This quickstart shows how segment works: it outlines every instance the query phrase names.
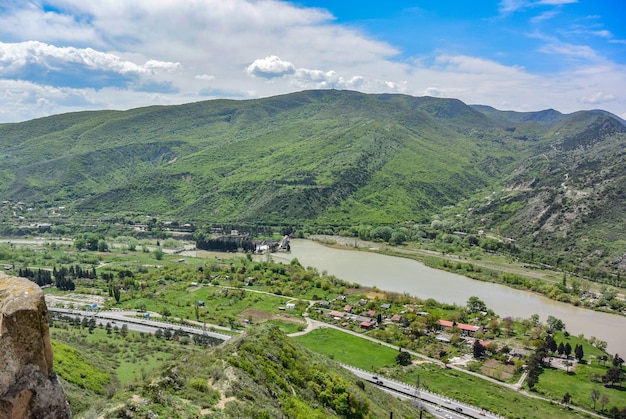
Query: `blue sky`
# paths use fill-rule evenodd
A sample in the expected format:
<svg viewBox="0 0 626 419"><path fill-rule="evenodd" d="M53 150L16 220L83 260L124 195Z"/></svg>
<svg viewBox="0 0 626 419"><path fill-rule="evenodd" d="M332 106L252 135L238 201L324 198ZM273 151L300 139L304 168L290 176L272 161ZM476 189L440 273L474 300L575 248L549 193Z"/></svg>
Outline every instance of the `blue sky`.
<svg viewBox="0 0 626 419"><path fill-rule="evenodd" d="M553 108L565 113L583 109L604 109L626 118L626 26L621 22L626 14L626 0L488 0L474 1L394 0L387 2L340 0L302 0L293 2L270 0L109 0L105 1L63 0L0 0L0 122L15 122L63 112L99 109L127 109L142 106L176 104L216 98L250 99L308 89L329 88L459 98L465 102L490 105L500 109L526 111Z"/></svg>

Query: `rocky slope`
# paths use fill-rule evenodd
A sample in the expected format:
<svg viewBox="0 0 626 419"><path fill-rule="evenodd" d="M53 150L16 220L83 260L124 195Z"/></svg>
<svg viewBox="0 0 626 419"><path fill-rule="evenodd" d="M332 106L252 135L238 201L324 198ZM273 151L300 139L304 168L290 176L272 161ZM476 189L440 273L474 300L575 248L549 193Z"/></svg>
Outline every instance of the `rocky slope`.
<svg viewBox="0 0 626 419"><path fill-rule="evenodd" d="M53 370L53 356L48 329L49 317L42 290L34 283L24 278L12 277L0 272L0 418L71 418L72 416L62 388Z"/></svg>

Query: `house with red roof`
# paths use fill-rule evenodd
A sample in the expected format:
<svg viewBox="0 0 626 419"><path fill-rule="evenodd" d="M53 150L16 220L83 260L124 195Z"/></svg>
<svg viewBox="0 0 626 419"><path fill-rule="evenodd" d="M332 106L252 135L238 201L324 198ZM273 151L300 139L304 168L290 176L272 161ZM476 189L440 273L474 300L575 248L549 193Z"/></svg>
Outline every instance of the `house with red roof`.
<svg viewBox="0 0 626 419"><path fill-rule="evenodd" d="M472 336L483 328L481 326L477 326L461 323L457 323L453 321L444 320L440 319L437 323L443 328L449 328L456 327L460 330L462 335L468 336Z"/></svg>
<svg viewBox="0 0 626 419"><path fill-rule="evenodd" d="M344 317L344 313L339 311L333 310L328 313L328 316L333 318L336 319L340 319Z"/></svg>

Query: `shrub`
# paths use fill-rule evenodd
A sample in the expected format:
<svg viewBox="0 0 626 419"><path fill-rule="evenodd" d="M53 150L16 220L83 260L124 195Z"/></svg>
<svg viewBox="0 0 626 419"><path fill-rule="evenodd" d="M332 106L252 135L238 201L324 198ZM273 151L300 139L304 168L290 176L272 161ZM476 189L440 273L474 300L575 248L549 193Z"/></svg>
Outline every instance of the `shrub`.
<svg viewBox="0 0 626 419"><path fill-rule="evenodd" d="M208 385L206 380L204 379L193 379L191 380L190 380L188 386L200 392L205 393L208 391Z"/></svg>

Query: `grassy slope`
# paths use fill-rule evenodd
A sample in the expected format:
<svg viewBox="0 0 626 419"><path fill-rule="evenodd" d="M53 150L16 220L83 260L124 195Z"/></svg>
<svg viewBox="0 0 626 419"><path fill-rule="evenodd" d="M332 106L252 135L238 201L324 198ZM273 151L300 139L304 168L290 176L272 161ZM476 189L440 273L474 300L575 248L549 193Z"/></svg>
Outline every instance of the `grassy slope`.
<svg viewBox="0 0 626 419"><path fill-rule="evenodd" d="M416 413L412 406L380 391L369 383L359 384L360 380L327 359L312 353L289 340L274 326L266 324L248 330L245 334L217 347L208 353L188 354L184 363L176 362L164 367L155 375L135 387L136 392L147 402L138 404L130 400L130 394L125 406L110 414L112 418L130 405L138 413L150 411L170 417L195 417L204 409L203 414L212 417L296 417L317 418L340 417L387 417L392 410L396 417L413 417Z"/></svg>
<svg viewBox="0 0 626 419"><path fill-rule="evenodd" d="M269 221L300 221L321 218L339 223L352 219L374 222L388 222L421 217L492 181L484 168L504 155L510 161L515 151L489 140L477 144L468 133L472 130L498 130L487 118L458 101L391 95L365 95L353 92L313 91L253 101L211 101L173 107L151 107L122 112L100 112L69 114L0 127L6 166L0 176L0 182L10 198L48 202L82 199L80 209L113 212L123 209L183 216L195 219Z"/></svg>

